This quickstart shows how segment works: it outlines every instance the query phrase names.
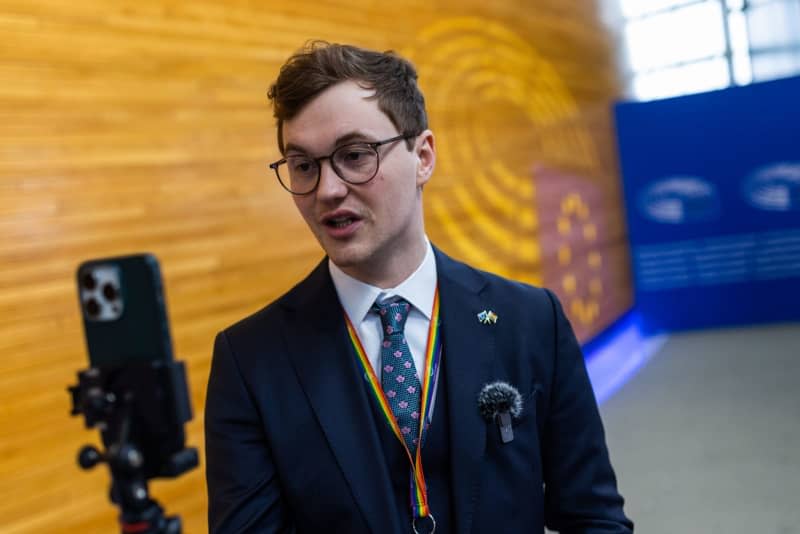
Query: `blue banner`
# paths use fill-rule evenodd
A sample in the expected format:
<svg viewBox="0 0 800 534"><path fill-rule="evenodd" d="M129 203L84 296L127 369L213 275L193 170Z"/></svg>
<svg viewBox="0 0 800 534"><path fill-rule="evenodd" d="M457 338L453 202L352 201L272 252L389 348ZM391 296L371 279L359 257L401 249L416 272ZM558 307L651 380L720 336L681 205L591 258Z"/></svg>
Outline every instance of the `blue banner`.
<svg viewBox="0 0 800 534"><path fill-rule="evenodd" d="M644 103L621 103L615 106L616 121L634 277L636 305L648 330L668 330L793 320L800 318L800 76L706 93Z"/></svg>

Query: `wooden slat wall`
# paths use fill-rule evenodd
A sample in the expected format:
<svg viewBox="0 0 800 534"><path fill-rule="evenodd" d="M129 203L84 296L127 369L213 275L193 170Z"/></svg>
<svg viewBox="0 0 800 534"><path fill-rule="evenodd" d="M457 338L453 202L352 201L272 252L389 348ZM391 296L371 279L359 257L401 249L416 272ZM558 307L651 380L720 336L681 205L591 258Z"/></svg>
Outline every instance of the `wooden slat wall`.
<svg viewBox="0 0 800 534"><path fill-rule="evenodd" d="M189 427L189 444L202 448L202 411L213 336L220 329L283 293L318 261L322 253L265 165L278 156L266 91L283 60L309 37L402 51L418 65L440 151L440 165L425 195L428 232L434 242L451 254L500 273L558 289L582 339L601 328L629 306L631 296L608 104L618 91L610 43L591 0L479 0L319 1L1 0L0 11L0 533L114 532L115 511L106 500L107 472L79 472L74 461L79 445L99 439L68 414L67 386L86 363L73 276L75 267L86 258L148 250L159 256L166 283L176 351L187 363L196 417ZM201 468L179 479L153 484L154 495L184 519L185 533L205 532L205 487Z"/></svg>

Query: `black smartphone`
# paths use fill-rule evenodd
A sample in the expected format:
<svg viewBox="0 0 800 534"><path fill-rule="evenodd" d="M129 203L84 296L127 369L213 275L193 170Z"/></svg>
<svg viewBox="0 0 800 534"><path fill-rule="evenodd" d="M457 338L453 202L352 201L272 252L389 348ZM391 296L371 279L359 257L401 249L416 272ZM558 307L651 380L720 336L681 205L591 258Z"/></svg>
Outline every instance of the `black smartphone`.
<svg viewBox="0 0 800 534"><path fill-rule="evenodd" d="M133 446L142 455L141 472L145 478L176 476L197 465L197 449L184 449L185 439L184 426L192 417L185 365L174 360L163 284L157 259L149 253L89 260L81 264L77 271L77 284L90 368L79 373L79 385L69 388L73 398L73 415L84 414L88 427L100 427L105 446L111 451L119 451L124 446Z"/></svg>
<svg viewBox="0 0 800 534"><path fill-rule="evenodd" d="M118 257L90 260L80 265L77 271L77 281L87 349L92 367L113 367L156 360L161 361L172 361L173 356L164 291L158 263L152 254L137 254Z"/></svg>

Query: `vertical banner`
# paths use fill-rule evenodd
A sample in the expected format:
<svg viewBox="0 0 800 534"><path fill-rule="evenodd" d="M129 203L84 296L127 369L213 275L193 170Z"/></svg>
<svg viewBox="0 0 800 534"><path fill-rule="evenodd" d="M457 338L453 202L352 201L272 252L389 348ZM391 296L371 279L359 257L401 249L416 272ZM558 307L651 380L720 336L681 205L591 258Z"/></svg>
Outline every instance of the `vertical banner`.
<svg viewBox="0 0 800 534"><path fill-rule="evenodd" d="M671 330L792 320L800 320L800 76L775 81L652 102L617 104L615 111L634 276L636 305L648 330Z"/></svg>

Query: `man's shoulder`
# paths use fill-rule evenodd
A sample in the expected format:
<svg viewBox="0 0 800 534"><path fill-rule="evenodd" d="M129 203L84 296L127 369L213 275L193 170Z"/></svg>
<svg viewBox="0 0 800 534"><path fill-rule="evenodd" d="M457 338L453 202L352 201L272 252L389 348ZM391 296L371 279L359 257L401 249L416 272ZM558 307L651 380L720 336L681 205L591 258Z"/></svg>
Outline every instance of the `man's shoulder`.
<svg viewBox="0 0 800 534"><path fill-rule="evenodd" d="M529 304L533 302L549 305L553 305L555 297L549 289L502 276L498 274L478 268L467 263L454 259L437 249L440 269L444 272L483 292L489 292L495 295Z"/></svg>
<svg viewBox="0 0 800 534"><path fill-rule="evenodd" d="M302 280L286 292L258 310L223 329L227 335L238 335L255 331L263 331L281 327L287 314L308 304L309 299L323 286L331 283L326 261L322 261Z"/></svg>

